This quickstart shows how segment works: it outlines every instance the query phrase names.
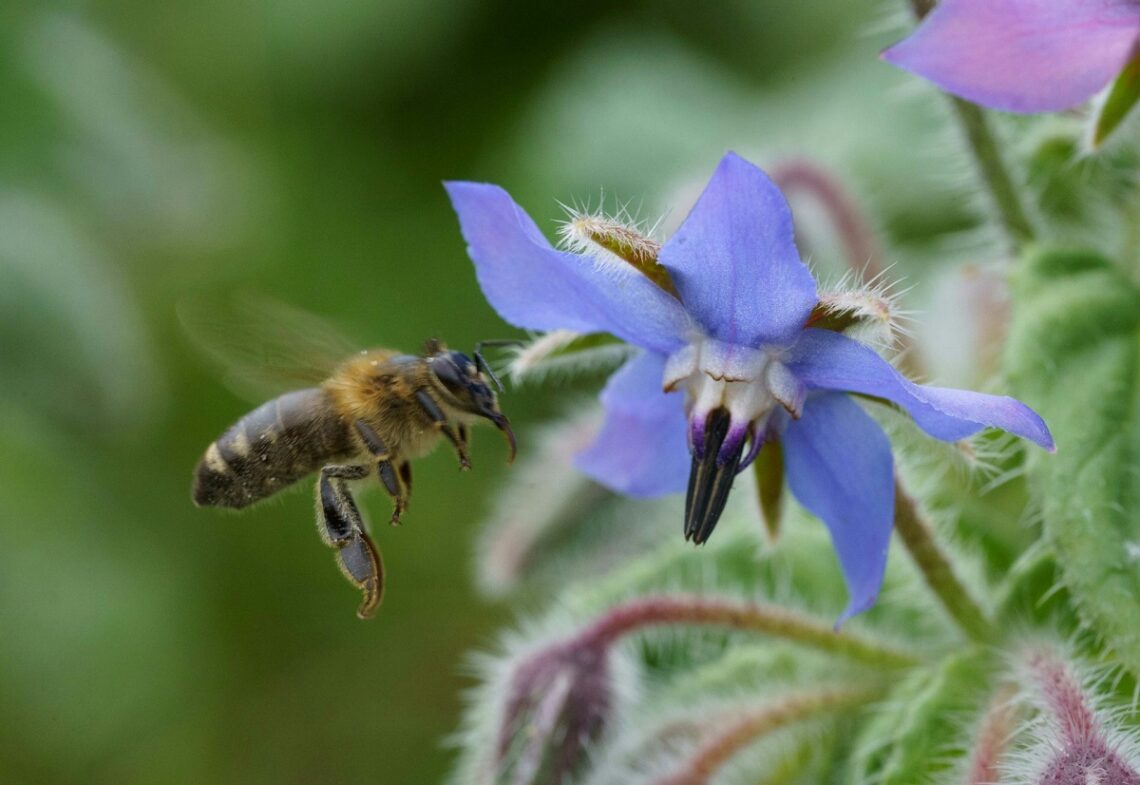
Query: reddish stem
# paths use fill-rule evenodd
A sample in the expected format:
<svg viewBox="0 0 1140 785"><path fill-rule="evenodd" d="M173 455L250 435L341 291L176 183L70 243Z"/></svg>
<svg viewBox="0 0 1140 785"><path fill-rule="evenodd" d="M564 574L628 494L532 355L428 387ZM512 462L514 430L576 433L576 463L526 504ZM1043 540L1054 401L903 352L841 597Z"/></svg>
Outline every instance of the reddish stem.
<svg viewBox="0 0 1140 785"><path fill-rule="evenodd" d="M835 711L860 705L876 698L880 692L864 689L825 689L788 696L769 705L744 712L715 725L722 729L697 748L693 756L675 773L659 781L656 785L706 785L717 770L735 755L759 738L790 724L809 719L825 711Z"/></svg>
<svg viewBox="0 0 1140 785"><path fill-rule="evenodd" d="M866 280L872 279L882 272L882 253L876 240L869 221L854 199L835 176L820 166L806 159L795 159L782 162L772 169L772 179L789 197L801 192L813 197L822 205L833 225L845 251L849 267Z"/></svg>
<svg viewBox="0 0 1140 785"><path fill-rule="evenodd" d="M1011 685L1006 685L997 691L990 703L983 718L977 735L966 782L970 785L991 785L1000 781L999 765L1001 757L1007 747L1015 728L1017 712L1014 700L1017 690Z"/></svg>
<svg viewBox="0 0 1140 785"><path fill-rule="evenodd" d="M915 656L850 633L837 631L832 626L799 614L772 606L681 595L658 595L633 600L612 608L585 630L579 640L589 646L608 647L623 635L650 627L671 624L709 625L770 634L879 666L902 667L913 665L918 661Z"/></svg>

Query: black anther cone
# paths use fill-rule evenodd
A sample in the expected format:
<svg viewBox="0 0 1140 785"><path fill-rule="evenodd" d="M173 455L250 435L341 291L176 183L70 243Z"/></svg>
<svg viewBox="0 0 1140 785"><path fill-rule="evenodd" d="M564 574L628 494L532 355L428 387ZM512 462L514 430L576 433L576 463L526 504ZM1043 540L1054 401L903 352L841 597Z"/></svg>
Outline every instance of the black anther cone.
<svg viewBox="0 0 1140 785"><path fill-rule="evenodd" d="M742 439L723 461L719 460L722 445L728 434L731 420L727 409L717 409L709 414L705 429L705 442L702 457L698 459L694 451L686 501L685 538L697 544L703 544L711 534L723 511L741 459L746 440Z"/></svg>

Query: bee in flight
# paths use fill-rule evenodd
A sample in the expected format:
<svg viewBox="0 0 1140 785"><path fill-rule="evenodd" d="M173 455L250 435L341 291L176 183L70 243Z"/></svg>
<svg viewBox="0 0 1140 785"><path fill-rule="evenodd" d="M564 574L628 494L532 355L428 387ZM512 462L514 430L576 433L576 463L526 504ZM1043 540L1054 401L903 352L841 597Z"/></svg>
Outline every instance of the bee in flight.
<svg viewBox="0 0 1140 785"><path fill-rule="evenodd" d="M269 497L315 472L317 528L324 542L336 550L337 561L346 578L364 592L357 616L371 618L381 601L384 579L381 558L347 483L375 476L394 501L391 523L398 524L412 494L411 461L428 453L444 438L455 448L461 470L469 470L468 427L485 419L505 434L509 447L508 463L514 459L516 444L508 419L500 412L492 383L499 385L477 346L473 359L430 339L419 356L386 349L365 350L337 363L319 384L276 396L240 419L207 448L194 472L193 499L197 506L243 508ZM213 355L221 354L206 333L226 330L215 321L208 330L199 329L205 322L183 310L183 322ZM278 331L277 342L295 352L302 343L313 343L313 333L300 326L293 340ZM287 308L277 304L264 306L279 326ZM260 355L263 367L277 361L270 351ZM316 317L300 314L312 327Z"/></svg>

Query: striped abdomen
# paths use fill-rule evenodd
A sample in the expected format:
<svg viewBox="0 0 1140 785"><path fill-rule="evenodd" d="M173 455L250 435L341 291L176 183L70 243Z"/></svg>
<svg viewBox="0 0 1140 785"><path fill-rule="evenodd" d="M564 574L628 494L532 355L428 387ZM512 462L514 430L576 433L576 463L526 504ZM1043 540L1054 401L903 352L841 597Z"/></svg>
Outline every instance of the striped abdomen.
<svg viewBox="0 0 1140 785"><path fill-rule="evenodd" d="M243 417L210 446L196 468L193 492L194 502L200 506L244 507L267 497L322 467L336 457L350 454L356 449L348 430L333 408L324 390L312 388L285 394L264 404Z"/></svg>

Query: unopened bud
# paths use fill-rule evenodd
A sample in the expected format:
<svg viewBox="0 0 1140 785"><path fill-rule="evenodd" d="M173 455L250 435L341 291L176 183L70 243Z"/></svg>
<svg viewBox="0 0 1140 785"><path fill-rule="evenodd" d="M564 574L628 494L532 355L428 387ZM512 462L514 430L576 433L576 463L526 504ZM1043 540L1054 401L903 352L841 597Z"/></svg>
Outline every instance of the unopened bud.
<svg viewBox="0 0 1140 785"><path fill-rule="evenodd" d="M585 760L587 747L597 740L614 708L614 692L607 646L593 637L585 636L558 643L536 652L518 666L511 681L498 743L498 775L496 781L513 785L559 785L571 781Z"/></svg>
<svg viewBox="0 0 1140 785"><path fill-rule="evenodd" d="M1087 785L1091 783L1119 785L1140 785L1140 775L1110 739L1088 695L1070 667L1053 651L1043 648L1029 651L1026 657L1030 677L1046 716L1051 738L1047 740L1048 760L1034 781L1038 785Z"/></svg>

